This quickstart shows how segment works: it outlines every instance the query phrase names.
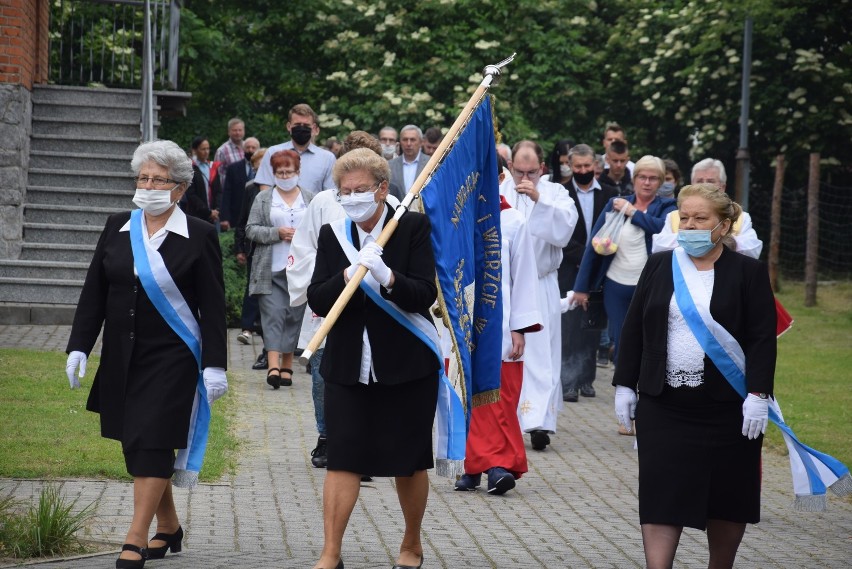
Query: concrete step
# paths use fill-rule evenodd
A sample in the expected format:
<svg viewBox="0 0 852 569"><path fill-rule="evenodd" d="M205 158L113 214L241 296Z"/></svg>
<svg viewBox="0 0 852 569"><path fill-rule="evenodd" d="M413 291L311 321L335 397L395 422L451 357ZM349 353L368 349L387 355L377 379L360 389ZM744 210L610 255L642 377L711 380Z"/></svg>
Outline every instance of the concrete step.
<svg viewBox="0 0 852 569"><path fill-rule="evenodd" d="M66 102L34 103L33 108L33 116L42 119L60 119L64 118L75 119L82 122L90 120L109 121L139 121L141 116L140 103L117 105L93 99L89 104L79 104Z"/></svg>
<svg viewBox="0 0 852 569"><path fill-rule="evenodd" d="M9 277L0 277L0 302L77 305L83 284L83 280L37 279Z"/></svg>
<svg viewBox="0 0 852 569"><path fill-rule="evenodd" d="M71 325L77 305L51 304L39 304L8 302L0 302L0 324L5 325Z"/></svg>
<svg viewBox="0 0 852 569"><path fill-rule="evenodd" d="M93 138L116 137L141 139L140 125L141 121L141 115L134 121L106 121L90 120L83 122L74 119L62 118L42 118L34 114L32 124L33 133L41 135L61 135L82 140Z"/></svg>
<svg viewBox="0 0 852 569"><path fill-rule="evenodd" d="M84 281L90 264L83 262L39 261L31 260L0 260L0 277L6 277L26 279L51 279Z"/></svg>
<svg viewBox="0 0 852 569"><path fill-rule="evenodd" d="M31 223L25 221L23 225L24 243L51 243L64 244L71 243L78 244L95 245L104 226L85 226L75 225Z"/></svg>
<svg viewBox="0 0 852 569"><path fill-rule="evenodd" d="M97 244L62 243L52 243L30 242L25 241L22 245L20 260L70 262L90 263Z"/></svg>
<svg viewBox="0 0 852 569"><path fill-rule="evenodd" d="M125 190L106 190L42 186L28 186L27 191L27 199L28 205L39 204L70 206L83 206L99 208L115 208L127 210L134 207L132 200L135 193L133 189Z"/></svg>
<svg viewBox="0 0 852 569"><path fill-rule="evenodd" d="M56 152L32 150L30 154L30 169L74 170L89 171L110 171L119 172L123 170L130 172L130 162L133 155L85 153L77 153L68 151L62 152Z"/></svg>
<svg viewBox="0 0 852 569"><path fill-rule="evenodd" d="M119 208L111 208L84 206L76 206L45 204L26 204L24 211L24 220L29 223L48 224L54 225L58 224L71 225L91 226L103 229L108 217L113 214L127 211L129 207Z"/></svg>
<svg viewBox="0 0 852 569"><path fill-rule="evenodd" d="M62 171L40 168L30 168L28 178L29 183L36 186L95 189L121 191L135 190L135 183L132 178L129 166L126 170L116 171L94 171L70 170Z"/></svg>
<svg viewBox="0 0 852 569"><path fill-rule="evenodd" d="M137 108L141 108L141 90L128 89L96 88L89 87L68 86L38 84L33 86L33 104L48 103L77 104L90 105L100 104L123 105L133 105Z"/></svg>
<svg viewBox="0 0 852 569"><path fill-rule="evenodd" d="M31 151L48 152L61 152L66 153L71 152L101 154L110 154L130 157L139 144L139 137L117 137L89 138L82 140L69 139L66 135L47 135L33 134L31 138Z"/></svg>

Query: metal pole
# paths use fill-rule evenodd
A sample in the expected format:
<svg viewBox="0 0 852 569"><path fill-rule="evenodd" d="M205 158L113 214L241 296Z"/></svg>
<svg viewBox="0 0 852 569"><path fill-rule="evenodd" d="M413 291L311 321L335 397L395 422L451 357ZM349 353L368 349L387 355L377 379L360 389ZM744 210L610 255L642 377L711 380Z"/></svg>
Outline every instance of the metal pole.
<svg viewBox="0 0 852 569"><path fill-rule="evenodd" d="M173 90L178 90L178 65L179 33L181 0L172 0L170 6L169 42L168 49L168 83Z"/></svg>
<svg viewBox="0 0 852 569"><path fill-rule="evenodd" d="M151 35L151 21L150 0L145 0L144 13L143 50L142 75L142 121L141 126L142 142L154 141L153 112L153 51Z"/></svg>
<svg viewBox="0 0 852 569"><path fill-rule="evenodd" d="M745 21L742 64L742 86L739 147L736 155L737 167L737 172L735 200L742 206L744 210L748 210L749 192L749 171L750 159L748 147L748 131L750 96L750 76L751 66L752 22L751 17L747 17Z"/></svg>

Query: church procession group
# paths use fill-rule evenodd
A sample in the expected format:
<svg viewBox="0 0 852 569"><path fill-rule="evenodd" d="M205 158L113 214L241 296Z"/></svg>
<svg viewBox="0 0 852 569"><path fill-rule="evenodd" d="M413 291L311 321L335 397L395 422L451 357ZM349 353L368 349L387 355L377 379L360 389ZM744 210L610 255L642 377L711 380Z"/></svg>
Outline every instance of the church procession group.
<svg viewBox="0 0 852 569"><path fill-rule="evenodd" d="M687 182L675 162L647 154L632 162L625 130L615 122L603 126L601 141L560 140L549 154L534 140L495 144L490 101L485 98L462 131L445 137L440 129L405 125L320 141L319 117L307 103L291 107L285 124L290 140L264 148L237 117L228 122L228 138L213 154L209 138L197 137L188 150L168 140L140 144L131 160L137 209L108 218L82 290L68 345L67 377L78 388L90 353L103 328L103 349L86 408L100 414L102 435L120 441L135 493L133 519L116 568L134 569L181 549L183 534L171 486L194 486L202 464L212 403L227 392L227 344L222 255L234 255L248 273L238 342L248 344L262 338L264 350L253 367L264 371L270 396L293 384L294 360L306 350L318 436L311 465L327 469L323 494L324 543L314 569L344 569L344 534L364 479L393 476L405 527L394 569L425 567L420 533L429 491L428 470L451 477L456 491L510 492L527 471L527 448L544 453L567 428L556 425L561 411L594 396L597 369L614 367L616 430L638 441L639 514L647 567L671 567L683 527L706 529L712 567L732 567L747 524L760 520L760 452L767 423L778 424L790 449L797 502L802 509L820 509L828 486L839 495L852 489L848 469L832 458L802 445L786 424L773 395L777 337L789 324L785 310L775 301L750 216L727 195L725 165L710 157L694 163ZM234 231L234 251L220 251L218 233ZM323 343L305 349L318 329Z"/></svg>

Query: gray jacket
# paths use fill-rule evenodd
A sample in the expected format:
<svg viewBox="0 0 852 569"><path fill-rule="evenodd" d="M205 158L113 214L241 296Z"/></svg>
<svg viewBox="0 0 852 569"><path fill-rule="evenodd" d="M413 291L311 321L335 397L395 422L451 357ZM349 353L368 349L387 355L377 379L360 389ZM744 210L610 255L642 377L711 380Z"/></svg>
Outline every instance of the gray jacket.
<svg viewBox="0 0 852 569"><path fill-rule="evenodd" d="M259 192L252 205L245 230L246 238L256 244L252 258L252 265L249 283L249 295L271 294L272 290L272 246L280 241L277 227L272 224L270 216L272 189ZM312 199L315 194L300 188L301 194L307 205Z"/></svg>

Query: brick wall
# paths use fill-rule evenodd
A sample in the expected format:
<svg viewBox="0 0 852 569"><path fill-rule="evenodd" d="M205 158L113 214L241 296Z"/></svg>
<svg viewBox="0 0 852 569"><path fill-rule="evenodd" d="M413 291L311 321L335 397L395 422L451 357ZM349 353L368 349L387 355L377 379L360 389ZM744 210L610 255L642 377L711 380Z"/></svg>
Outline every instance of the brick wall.
<svg viewBox="0 0 852 569"><path fill-rule="evenodd" d="M19 84L31 90L34 83L47 83L48 63L49 0L0 0L0 83Z"/></svg>

